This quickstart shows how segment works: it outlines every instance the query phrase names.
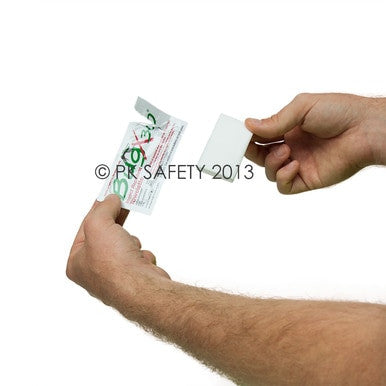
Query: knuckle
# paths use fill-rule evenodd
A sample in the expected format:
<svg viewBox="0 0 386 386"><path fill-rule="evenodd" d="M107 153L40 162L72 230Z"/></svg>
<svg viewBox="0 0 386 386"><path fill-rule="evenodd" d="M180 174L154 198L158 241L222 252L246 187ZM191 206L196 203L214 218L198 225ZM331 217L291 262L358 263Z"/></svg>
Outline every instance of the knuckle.
<svg viewBox="0 0 386 386"><path fill-rule="evenodd" d="M150 251L148 250L142 250L143 255L152 257L153 256L155 255Z"/></svg>
<svg viewBox="0 0 386 386"><path fill-rule="evenodd" d="M156 260L155 256L151 251L147 250L143 250L142 253L143 257L145 257L147 259L152 261L153 262L157 261Z"/></svg>
<svg viewBox="0 0 386 386"><path fill-rule="evenodd" d="M71 254L67 262L66 270L66 274L67 278L73 281L74 280L73 267L72 257Z"/></svg>
<svg viewBox="0 0 386 386"><path fill-rule="evenodd" d="M91 227L92 227L92 221L91 216L87 216L84 221L84 232L87 233L89 232Z"/></svg>
<svg viewBox="0 0 386 386"><path fill-rule="evenodd" d="M142 246L140 241L138 237L134 235L131 235L131 238L135 245L136 245L140 250Z"/></svg>
<svg viewBox="0 0 386 386"><path fill-rule="evenodd" d="M308 93L300 93L295 96L294 101L302 102L307 99L308 99L308 98L310 94Z"/></svg>
<svg viewBox="0 0 386 386"><path fill-rule="evenodd" d="M94 216L90 215L84 219L84 230L85 234L95 233L98 230L99 226L98 221Z"/></svg>
<svg viewBox="0 0 386 386"><path fill-rule="evenodd" d="M270 118L271 122L276 125L278 125L280 122L280 117L279 113L275 113L277 114L273 114Z"/></svg>
<svg viewBox="0 0 386 386"><path fill-rule="evenodd" d="M301 93L297 95L296 95L293 101L293 103L299 107L300 108L311 105L315 99L315 94L309 93Z"/></svg>
<svg viewBox="0 0 386 386"><path fill-rule="evenodd" d="M170 275L163 269L157 266L155 268L158 272L161 275L169 279L171 279Z"/></svg>

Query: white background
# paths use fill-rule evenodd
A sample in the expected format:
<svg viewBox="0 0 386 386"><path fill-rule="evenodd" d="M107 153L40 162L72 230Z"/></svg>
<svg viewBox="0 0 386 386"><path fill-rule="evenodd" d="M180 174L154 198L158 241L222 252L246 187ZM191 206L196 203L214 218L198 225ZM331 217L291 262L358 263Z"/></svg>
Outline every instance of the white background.
<svg viewBox="0 0 386 386"><path fill-rule="evenodd" d="M2 193L0 203L1 233L0 288L1 298L0 325L1 385L231 385L174 347L156 340L92 297L64 277L67 254L79 223L103 185L94 175L95 165L112 161L128 122L141 119L132 107L138 94L189 124L174 159L176 163L196 163L220 112L239 118L271 116L298 93L335 91L372 95L386 93L385 8L381 2L293 1L150 2L80 1L0 1L0 108ZM140 238L145 248L154 251L160 264L177 281L255 296L294 297L310 299L341 299L386 302L384 237L385 227L386 169L373 167L334 187L297 196L281 196L258 168L254 180L231 183L220 181L166 181L152 216L131 213L125 227Z"/></svg>

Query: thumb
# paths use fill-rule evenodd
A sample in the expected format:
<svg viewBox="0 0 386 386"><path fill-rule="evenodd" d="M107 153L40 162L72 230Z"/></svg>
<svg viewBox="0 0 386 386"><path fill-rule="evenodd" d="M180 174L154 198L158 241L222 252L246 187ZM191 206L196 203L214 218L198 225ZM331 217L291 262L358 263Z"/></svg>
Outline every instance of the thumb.
<svg viewBox="0 0 386 386"><path fill-rule="evenodd" d="M86 236L89 234L97 234L101 231L103 231L109 226L115 224L120 214L121 210L121 202L118 196L114 194L109 194L102 202L98 202L97 204L90 212L86 217L84 223L84 231Z"/></svg>
<svg viewBox="0 0 386 386"><path fill-rule="evenodd" d="M280 139L283 135L297 126L302 124L305 117L312 107L316 99L314 94L299 94L286 106L276 114L269 118L260 120L251 118L246 119L245 126L253 133L259 137L270 139Z"/></svg>

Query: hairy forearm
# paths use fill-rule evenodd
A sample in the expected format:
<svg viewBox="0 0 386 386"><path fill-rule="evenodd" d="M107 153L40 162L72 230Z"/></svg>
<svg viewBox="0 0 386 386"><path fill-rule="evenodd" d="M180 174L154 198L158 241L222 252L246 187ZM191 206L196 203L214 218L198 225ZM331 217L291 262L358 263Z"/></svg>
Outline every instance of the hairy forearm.
<svg viewBox="0 0 386 386"><path fill-rule="evenodd" d="M379 384L386 381L386 306L357 303L257 299L233 295L189 286L167 280L143 279L146 284L138 293L125 296L120 295L114 305L121 313L153 333L176 344L207 365L226 375L238 383L250 385L261 384Z"/></svg>

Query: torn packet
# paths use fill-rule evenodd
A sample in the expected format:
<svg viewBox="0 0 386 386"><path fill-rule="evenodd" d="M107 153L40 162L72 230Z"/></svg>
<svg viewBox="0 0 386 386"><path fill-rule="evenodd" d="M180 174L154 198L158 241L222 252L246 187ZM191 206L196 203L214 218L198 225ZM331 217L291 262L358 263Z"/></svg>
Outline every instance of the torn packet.
<svg viewBox="0 0 386 386"><path fill-rule="evenodd" d="M151 214L164 179L160 176L150 179L144 179L145 168L153 173L160 168L165 168L169 165L187 123L161 111L143 99L138 97L135 109L150 122L146 123L130 122L112 166L110 169L112 173L105 183L98 197L98 201L102 201L106 196L113 193L118 195L121 199L123 208L141 212L147 214Z"/></svg>

